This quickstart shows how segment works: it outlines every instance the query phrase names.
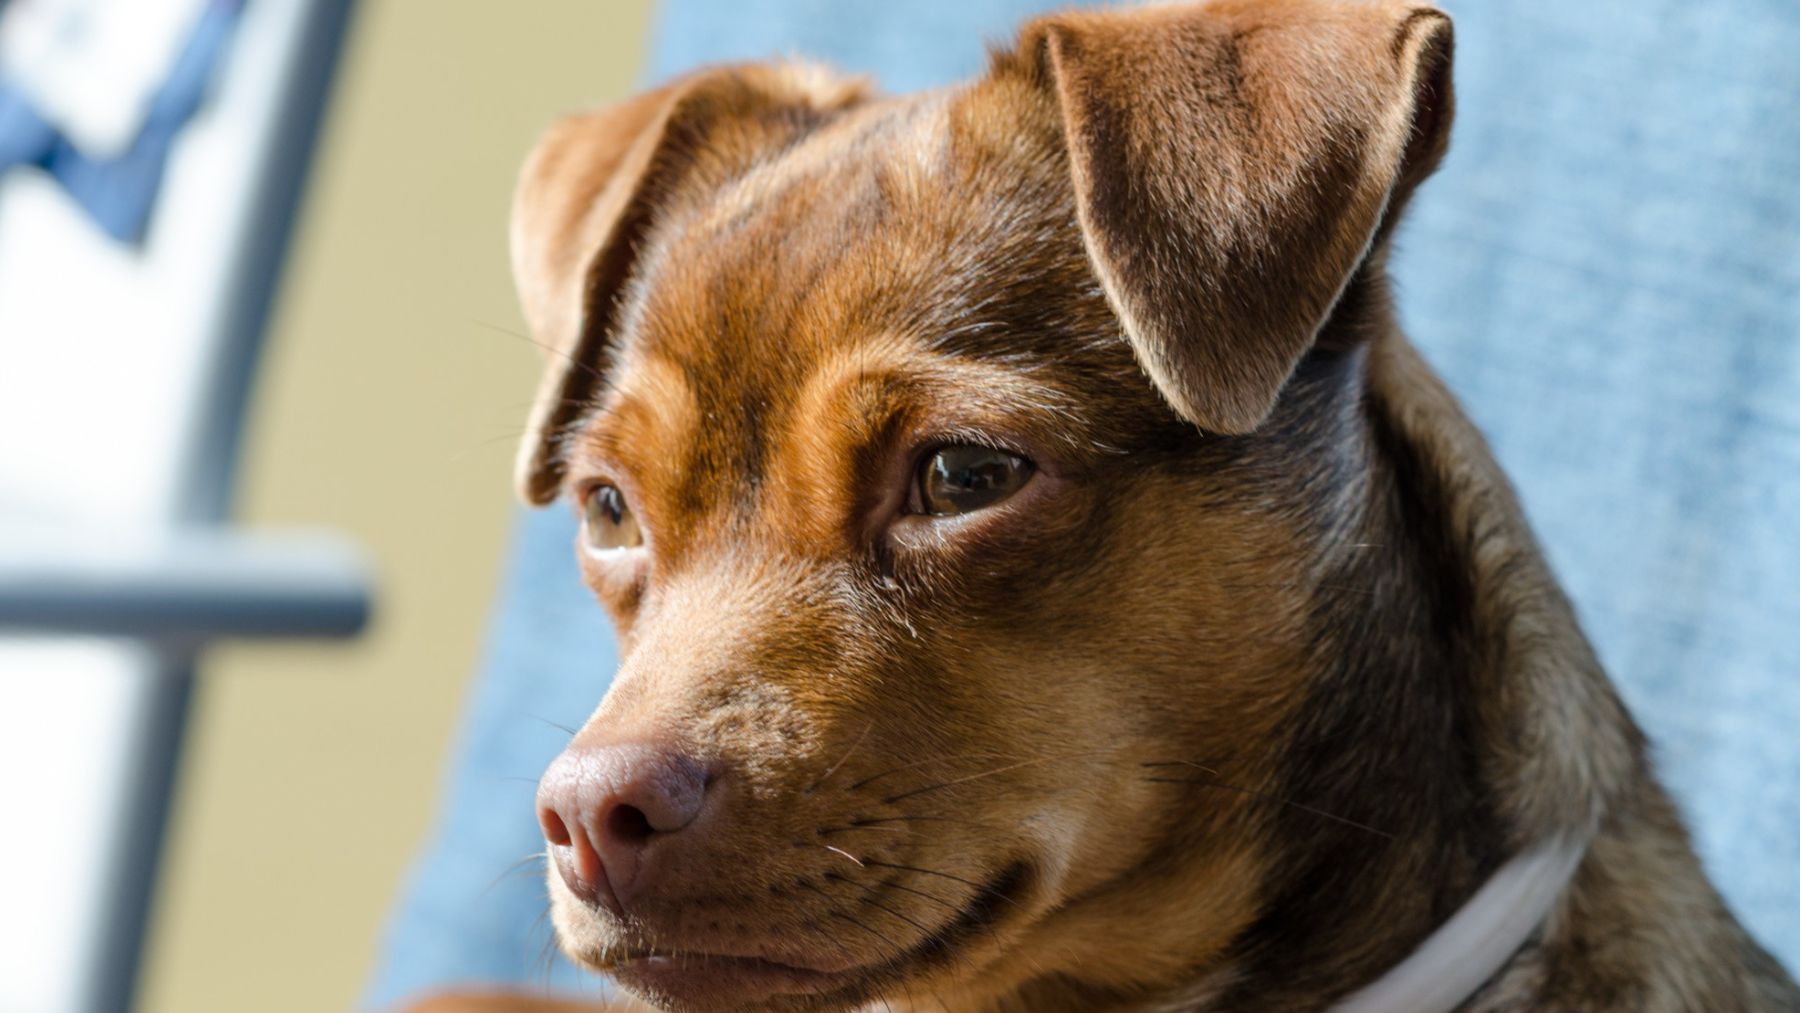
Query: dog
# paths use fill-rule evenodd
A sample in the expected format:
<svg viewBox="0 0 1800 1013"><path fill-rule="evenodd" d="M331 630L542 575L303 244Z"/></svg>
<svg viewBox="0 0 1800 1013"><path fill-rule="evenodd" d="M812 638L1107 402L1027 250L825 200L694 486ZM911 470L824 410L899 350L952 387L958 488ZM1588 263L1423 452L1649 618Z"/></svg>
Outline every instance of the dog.
<svg viewBox="0 0 1800 1013"><path fill-rule="evenodd" d="M561 949L656 1007L675 1010L1714 1011L1800 1009L1800 990L1721 903L1485 442L1397 327L1385 264L1395 222L1446 151L1453 111L1451 21L1415 0L1217 0L1042 17L966 86L895 99L821 68L795 63L714 67L552 129L528 160L515 203L512 260L530 330L552 350L519 462L523 498L578 509L583 575L619 628L623 662L612 688L539 785L551 909ZM498 995L441 997L422 1009L577 1009Z"/></svg>

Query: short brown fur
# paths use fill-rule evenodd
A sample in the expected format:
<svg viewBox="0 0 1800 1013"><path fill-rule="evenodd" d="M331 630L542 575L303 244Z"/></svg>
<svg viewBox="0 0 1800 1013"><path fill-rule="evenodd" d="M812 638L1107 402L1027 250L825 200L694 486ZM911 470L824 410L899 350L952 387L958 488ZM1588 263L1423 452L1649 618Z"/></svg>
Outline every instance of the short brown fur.
<svg viewBox="0 0 1800 1013"><path fill-rule="evenodd" d="M1218 0L1210 4L1042 18L970 86L893 100L810 67L713 69L556 129L533 155L519 193L514 259L533 332L556 352L521 460L522 493L534 503L615 483L647 530L648 546L628 564L584 556L587 577L619 626L625 664L577 742L661 734L724 766L731 834L711 838L696 873L618 920L549 881L560 945L575 959L603 969L650 947L864 968L841 992L772 1001L766 1009L1320 1010L1399 963L1515 851L1553 835L1593 836L1585 861L1539 933L1462 1008L1472 1011L1800 1009L1800 994L1716 897L1485 443L1398 330L1389 303L1385 244L1402 205L1443 154L1451 113L1449 21L1418 3ZM1033 459L1039 472L1015 498L945 526L897 510L922 449L949 442L992 444ZM468 997L434 1009L530 1008L523 999Z"/></svg>

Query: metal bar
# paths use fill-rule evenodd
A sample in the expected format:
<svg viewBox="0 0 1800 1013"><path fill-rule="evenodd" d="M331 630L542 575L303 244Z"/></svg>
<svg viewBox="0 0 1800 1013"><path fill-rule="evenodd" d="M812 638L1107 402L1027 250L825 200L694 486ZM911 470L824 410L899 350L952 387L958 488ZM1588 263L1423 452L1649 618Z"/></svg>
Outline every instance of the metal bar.
<svg viewBox="0 0 1800 1013"><path fill-rule="evenodd" d="M262 534L200 529L129 544L107 543L87 534L78 538L45 534L0 536L0 631L128 637L168 645L199 645L218 638L350 637L365 627L370 609L368 566L348 541L328 534Z"/></svg>
<svg viewBox="0 0 1800 1013"><path fill-rule="evenodd" d="M137 716L136 740L140 743L133 790L127 798L124 825L143 835L123 843L114 860L96 874L107 876L110 901L106 923L101 927L100 952L109 958L110 966L91 981L87 1009L104 1013L127 1013L134 1005L146 929L167 843L166 827L171 810L191 701L196 688L191 654L171 652L144 675L155 682Z"/></svg>

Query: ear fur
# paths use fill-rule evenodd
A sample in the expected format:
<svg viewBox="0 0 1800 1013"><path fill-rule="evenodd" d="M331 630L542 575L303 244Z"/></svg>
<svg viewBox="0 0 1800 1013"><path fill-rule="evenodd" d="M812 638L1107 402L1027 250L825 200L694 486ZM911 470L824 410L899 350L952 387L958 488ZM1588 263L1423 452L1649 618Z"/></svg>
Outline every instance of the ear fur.
<svg viewBox="0 0 1800 1013"><path fill-rule="evenodd" d="M523 500L539 506L554 500L562 478L559 437L597 390L617 294L630 275L635 249L662 196L666 196L703 151L712 169L754 156L755 140L803 128L808 120L846 108L868 97L866 86L804 64L724 66L706 69L610 107L564 119L549 130L528 157L515 192L511 225L511 263L526 323L549 357L517 459L516 485ZM727 124L760 123L768 129L732 130L730 140L712 145L707 136Z"/></svg>
<svg viewBox="0 0 1800 1013"><path fill-rule="evenodd" d="M1025 28L1017 56L1050 94L1061 112L1083 238L1091 261L1145 372L1177 412L1207 431L1235 434L1251 431L1269 414L1283 385L1328 318L1345 286L1411 191L1430 173L1446 149L1451 112L1449 17L1415 0L1215 0L1204 3L1049 16Z"/></svg>

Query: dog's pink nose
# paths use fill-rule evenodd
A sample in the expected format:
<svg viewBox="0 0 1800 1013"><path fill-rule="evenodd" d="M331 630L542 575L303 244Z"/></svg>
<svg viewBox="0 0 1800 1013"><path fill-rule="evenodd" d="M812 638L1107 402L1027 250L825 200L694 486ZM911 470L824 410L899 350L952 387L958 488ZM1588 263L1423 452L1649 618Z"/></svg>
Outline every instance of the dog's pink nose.
<svg viewBox="0 0 1800 1013"><path fill-rule="evenodd" d="M625 904L651 887L656 874L653 850L668 850L669 839L698 819L705 802L708 779L703 764L671 749L642 744L571 746L552 763L540 781L537 797L539 819L552 857L564 882L576 896L621 914Z"/></svg>

